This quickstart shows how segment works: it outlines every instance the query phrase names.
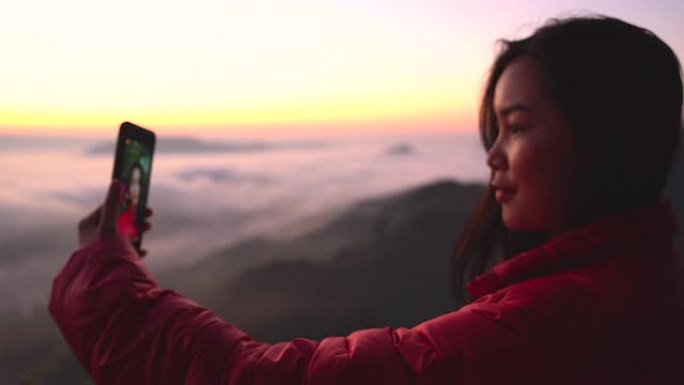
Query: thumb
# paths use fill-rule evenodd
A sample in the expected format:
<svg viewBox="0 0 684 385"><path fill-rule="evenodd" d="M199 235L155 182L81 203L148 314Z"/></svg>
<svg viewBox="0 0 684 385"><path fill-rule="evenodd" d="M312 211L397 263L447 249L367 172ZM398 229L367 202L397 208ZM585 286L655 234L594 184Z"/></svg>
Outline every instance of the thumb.
<svg viewBox="0 0 684 385"><path fill-rule="evenodd" d="M115 178L110 185L102 210L102 216L100 232L104 235L117 235L117 221L118 211L123 199L124 191L124 185L117 180Z"/></svg>

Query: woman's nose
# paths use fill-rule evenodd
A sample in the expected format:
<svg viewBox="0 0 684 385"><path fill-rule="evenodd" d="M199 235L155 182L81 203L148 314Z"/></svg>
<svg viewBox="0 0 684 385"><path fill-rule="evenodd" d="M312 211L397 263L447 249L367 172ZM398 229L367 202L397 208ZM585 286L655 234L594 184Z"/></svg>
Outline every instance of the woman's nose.
<svg viewBox="0 0 684 385"><path fill-rule="evenodd" d="M506 164L505 154L501 150L500 146L500 142L498 139L489 150L488 149L486 160L487 165L493 170L500 170L505 168Z"/></svg>

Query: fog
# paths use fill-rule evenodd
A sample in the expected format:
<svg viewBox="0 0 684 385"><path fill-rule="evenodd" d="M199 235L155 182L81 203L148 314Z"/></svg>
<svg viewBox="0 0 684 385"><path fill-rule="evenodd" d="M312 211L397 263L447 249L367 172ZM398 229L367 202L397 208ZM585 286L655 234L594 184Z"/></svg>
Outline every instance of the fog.
<svg viewBox="0 0 684 385"><path fill-rule="evenodd" d="M388 136L384 137L236 142L197 140L190 138L160 138L153 168L149 205L155 210L152 231L145 235L144 247L149 253L147 263L153 272L197 262L211 253L252 235L265 234L274 237L290 237L324 222L326 218L360 199L377 196L444 178L481 182L486 181L488 174L477 135ZM91 139L43 138L0 138L0 192L0 288L0 312L18 309L27 314L46 303L52 278L77 246L76 223L102 201L111 177L113 142Z"/></svg>

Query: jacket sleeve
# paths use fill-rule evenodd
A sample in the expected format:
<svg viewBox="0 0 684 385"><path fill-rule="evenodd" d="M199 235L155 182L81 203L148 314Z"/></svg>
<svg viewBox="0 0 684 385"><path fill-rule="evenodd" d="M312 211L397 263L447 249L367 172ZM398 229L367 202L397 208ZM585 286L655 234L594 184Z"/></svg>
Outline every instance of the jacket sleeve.
<svg viewBox="0 0 684 385"><path fill-rule="evenodd" d="M53 282L49 310L76 356L97 384L210 384L251 385L306 384L310 385L361 384L439 384L480 383L492 374L492 364L499 370L520 370L513 357L520 355L521 344L514 332L477 312L464 308L423 323L413 328L381 328L361 330L344 337L331 337L318 341L300 338L276 344L265 344L254 341L246 334L190 300L172 291L160 289L132 247L121 238L99 239L74 253Z"/></svg>

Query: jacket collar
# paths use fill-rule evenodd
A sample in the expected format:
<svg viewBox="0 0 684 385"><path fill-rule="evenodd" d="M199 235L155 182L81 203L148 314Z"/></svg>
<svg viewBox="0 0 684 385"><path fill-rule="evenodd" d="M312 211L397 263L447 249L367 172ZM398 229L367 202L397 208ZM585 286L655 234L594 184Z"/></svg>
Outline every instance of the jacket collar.
<svg viewBox="0 0 684 385"><path fill-rule="evenodd" d="M664 200L627 212L604 217L598 220L558 236L540 246L521 253L496 265L487 272L471 280L465 287L473 300L519 281L597 260L603 255L612 254L600 252L608 248L623 247L635 242L643 243L648 239L662 237L670 244L672 235L678 228L677 220L674 214L671 201Z"/></svg>

